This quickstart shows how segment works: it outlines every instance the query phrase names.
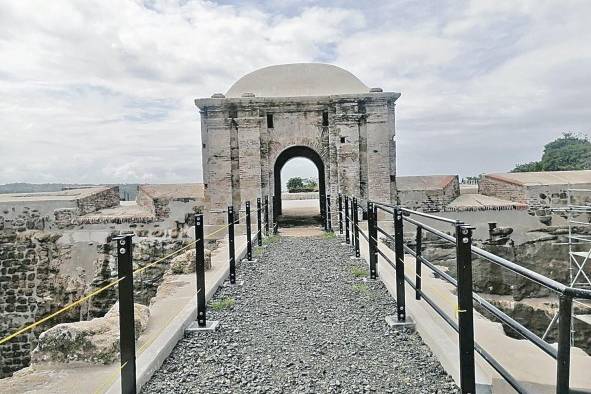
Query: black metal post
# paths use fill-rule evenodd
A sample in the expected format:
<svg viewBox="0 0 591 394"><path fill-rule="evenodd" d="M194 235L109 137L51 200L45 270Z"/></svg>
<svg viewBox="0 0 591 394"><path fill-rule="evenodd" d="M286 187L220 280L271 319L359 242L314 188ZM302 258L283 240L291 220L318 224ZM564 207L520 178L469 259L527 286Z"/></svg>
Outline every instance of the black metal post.
<svg viewBox="0 0 591 394"><path fill-rule="evenodd" d="M344 210L345 220L345 240L346 244L350 244L349 222L349 199L347 195L345 195L345 206Z"/></svg>
<svg viewBox="0 0 591 394"><path fill-rule="evenodd" d="M245 205L246 215L246 224L247 246L247 259L248 261L252 261L252 245L251 224L251 220L250 201L246 201Z"/></svg>
<svg viewBox="0 0 591 394"><path fill-rule="evenodd" d="M132 254L133 254L132 235L125 235L116 238L118 255L118 277L120 281L118 285L119 305L119 315L120 337L121 389L123 394L136 394L136 370L135 337L134 306Z"/></svg>
<svg viewBox="0 0 591 394"><path fill-rule="evenodd" d="M569 393L570 387L570 348L572 316L572 297L565 295L561 295L559 299L558 341L557 358L557 375L556 394L565 394Z"/></svg>
<svg viewBox="0 0 591 394"><path fill-rule="evenodd" d="M228 206L228 224L229 256L229 275L231 284L236 284L235 266L235 262L234 229L234 210L233 206Z"/></svg>
<svg viewBox="0 0 591 394"><path fill-rule="evenodd" d="M360 256L359 228L358 225L359 222L358 217L358 209L357 200L358 199L354 198L353 203L353 227L354 225L353 231L355 243L354 241L355 258L359 258Z"/></svg>
<svg viewBox="0 0 591 394"><path fill-rule="evenodd" d="M415 295L416 300L421 300L421 289L422 281L421 283L422 267L421 257L422 249L422 227L418 226L417 225L415 243L416 241L415 252L416 256L415 277L415 286L416 290Z"/></svg>
<svg viewBox="0 0 591 394"><path fill-rule="evenodd" d="M273 209L272 214L273 212L272 219L272 232L273 234L277 234L278 229L277 216L276 218L277 214L275 207L279 205L275 202L282 197L273 195L272 197L273 205Z"/></svg>
<svg viewBox="0 0 591 394"><path fill-rule="evenodd" d="M343 228L342 207L343 209L342 202L342 195L340 192L338 195L338 208L339 228L339 234L343 234Z"/></svg>
<svg viewBox="0 0 591 394"><path fill-rule="evenodd" d="M331 208L331 200L330 195L327 195L326 201L327 203L327 210L326 208L327 213L326 218L327 216L326 222L327 220L327 230L328 232L332 232L332 227Z"/></svg>
<svg viewBox="0 0 591 394"><path fill-rule="evenodd" d="M370 275L370 279L376 279L377 275L377 260L378 256L376 240L377 234L377 229L375 225L374 208L374 203L368 202L367 206L368 234L369 256Z"/></svg>
<svg viewBox="0 0 591 394"><path fill-rule="evenodd" d="M264 210L265 230L265 236L269 236L269 201L268 196L265 196L264 199Z"/></svg>
<svg viewBox="0 0 591 394"><path fill-rule="evenodd" d="M257 240L258 246L262 246L262 238L261 219L261 199L257 197Z"/></svg>
<svg viewBox="0 0 591 394"><path fill-rule="evenodd" d="M396 275L396 286L397 308L397 312L398 321L404 322L406 319L405 296L404 264L404 249L403 224L402 211L398 208L394 208L394 215L395 249L395 257L396 263L395 267ZM377 214L375 220L377 226Z"/></svg>
<svg viewBox="0 0 591 394"><path fill-rule="evenodd" d="M458 320L459 334L460 372L460 388L462 393L475 393L475 375L474 352L473 306L472 259L471 242L472 244L472 228L462 224L456 224L456 231L457 279Z"/></svg>
<svg viewBox="0 0 591 394"><path fill-rule="evenodd" d="M195 246L196 250L196 283L197 287L196 291L197 309L197 316L198 324L201 328L206 326L206 301L205 297L206 293L205 282L205 264L204 241L204 236L203 215L198 213L195 217L195 236L196 242Z"/></svg>

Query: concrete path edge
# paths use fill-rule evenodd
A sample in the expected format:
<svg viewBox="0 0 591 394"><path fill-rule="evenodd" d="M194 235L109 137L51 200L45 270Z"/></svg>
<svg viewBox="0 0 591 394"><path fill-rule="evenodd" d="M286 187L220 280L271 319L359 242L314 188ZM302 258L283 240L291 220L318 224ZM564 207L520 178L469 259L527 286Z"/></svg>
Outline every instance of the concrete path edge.
<svg viewBox="0 0 591 394"><path fill-rule="evenodd" d="M180 340L184 337L186 328L195 320L197 313L196 304L190 303L168 324L168 328L161 333L157 338L136 360L136 387L138 392L150 379L154 373L158 370ZM206 301L210 300L218 289L229 276L229 266L227 266L219 277L216 278L214 285L206 293ZM116 394L121 393L121 380L119 376L106 392L109 394ZM246 244L244 247L237 251L236 260L240 261L246 256Z"/></svg>

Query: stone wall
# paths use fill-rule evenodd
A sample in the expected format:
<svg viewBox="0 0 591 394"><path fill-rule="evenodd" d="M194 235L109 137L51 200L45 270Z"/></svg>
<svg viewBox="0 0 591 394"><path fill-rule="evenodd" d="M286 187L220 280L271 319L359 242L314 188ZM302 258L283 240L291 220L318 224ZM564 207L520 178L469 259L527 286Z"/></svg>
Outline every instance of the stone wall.
<svg viewBox="0 0 591 394"><path fill-rule="evenodd" d="M107 189L76 200L77 208L77 215L80 216L103 209L118 206L120 203L119 186L107 188Z"/></svg>
<svg viewBox="0 0 591 394"><path fill-rule="evenodd" d="M526 190L523 185L506 181L487 175L482 175L478 188L478 193L490 196L494 196L503 199L521 203L527 204L528 200Z"/></svg>
<svg viewBox="0 0 591 394"><path fill-rule="evenodd" d="M170 224L174 221L183 223L187 223L191 221L188 216L202 211L203 205L203 196L202 185L198 184L179 184L177 185L140 185L138 188L138 194L136 200L138 205L148 208L156 218L157 221L164 221Z"/></svg>
<svg viewBox="0 0 591 394"><path fill-rule="evenodd" d="M407 208L415 210L421 210L427 212L436 212L443 211L446 205L459 196L460 190L458 176L455 176L450 178L449 182L439 188L431 188L427 189L423 188L409 189L399 188L398 193L398 197L401 205Z"/></svg>
<svg viewBox="0 0 591 394"><path fill-rule="evenodd" d="M282 200L306 200L313 199L318 200L319 198L319 193L317 192L299 192L297 193L282 193L282 197L281 195Z"/></svg>
<svg viewBox="0 0 591 394"><path fill-rule="evenodd" d="M574 186L566 184L528 184L524 185L516 182L513 182L488 175L483 175L479 184L479 193L521 203L527 204L530 210L541 209L551 207L562 207L568 205L568 189L591 189L591 182L587 183L579 183ZM571 192L571 203L581 205L591 203L591 193L579 192Z"/></svg>
<svg viewBox="0 0 591 394"><path fill-rule="evenodd" d="M568 199L569 193L568 189L576 188L568 185L528 185L526 188L527 203L531 209L537 209L551 207L563 207L568 205L569 203ZM570 192L571 204L580 205L589 205L591 202L591 192ZM587 184L577 184L576 189L591 189L591 183Z"/></svg>
<svg viewBox="0 0 591 394"><path fill-rule="evenodd" d="M70 259L71 246L56 244L59 234L36 231L25 231L5 230L0 232L0 317L0 337L4 337L20 328L37 320L41 317L77 298L83 293L84 283L80 277L61 275L60 269L64 261ZM52 325L59 323L79 320L80 308L73 309L55 318L49 323L40 325L32 332L23 334L0 347L0 359L2 367L0 377L9 376L13 372L27 366L30 361L30 351L35 347L37 334Z"/></svg>

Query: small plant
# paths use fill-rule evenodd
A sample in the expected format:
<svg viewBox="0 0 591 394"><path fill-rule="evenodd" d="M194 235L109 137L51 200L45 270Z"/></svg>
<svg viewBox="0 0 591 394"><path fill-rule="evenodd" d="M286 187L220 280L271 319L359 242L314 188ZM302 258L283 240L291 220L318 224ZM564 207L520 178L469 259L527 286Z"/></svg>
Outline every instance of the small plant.
<svg viewBox="0 0 591 394"><path fill-rule="evenodd" d="M233 308L236 302L234 298L230 297L225 297L218 300L212 301L210 304L211 308L216 311L220 311Z"/></svg>
<svg viewBox="0 0 591 394"><path fill-rule="evenodd" d="M323 235L325 239L334 239L336 238L336 234L332 231L328 232L323 232L325 233Z"/></svg>
<svg viewBox="0 0 591 394"><path fill-rule="evenodd" d="M267 245L272 243L278 241L280 237L279 235L271 235L263 239L263 242L262 240L263 245Z"/></svg>
<svg viewBox="0 0 591 394"><path fill-rule="evenodd" d="M351 272L353 276L359 278L368 276L368 274L367 270L361 267L355 266L354 265L351 269Z"/></svg>
<svg viewBox="0 0 591 394"><path fill-rule="evenodd" d="M357 293L362 295L366 295L369 294L369 287L365 284L363 283L353 284L353 291Z"/></svg>

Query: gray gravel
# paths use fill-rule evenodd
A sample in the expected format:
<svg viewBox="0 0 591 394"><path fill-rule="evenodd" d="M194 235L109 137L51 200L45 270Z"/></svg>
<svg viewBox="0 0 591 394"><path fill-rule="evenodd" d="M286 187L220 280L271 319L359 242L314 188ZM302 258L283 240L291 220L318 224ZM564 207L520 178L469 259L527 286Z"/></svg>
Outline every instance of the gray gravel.
<svg viewBox="0 0 591 394"><path fill-rule="evenodd" d="M244 280L244 286L224 286L216 293L215 300L231 296L236 302L233 308L217 312L209 309L209 319L220 320L220 328L215 332L193 334L182 339L167 360L141 392L148 393L313 393L458 393L455 385L417 334L388 328L383 317L395 311L395 303L381 282L353 276L353 267L365 267L362 263L350 259L349 248L335 239L284 237L261 250L258 263L242 263L237 272L239 280Z"/></svg>

